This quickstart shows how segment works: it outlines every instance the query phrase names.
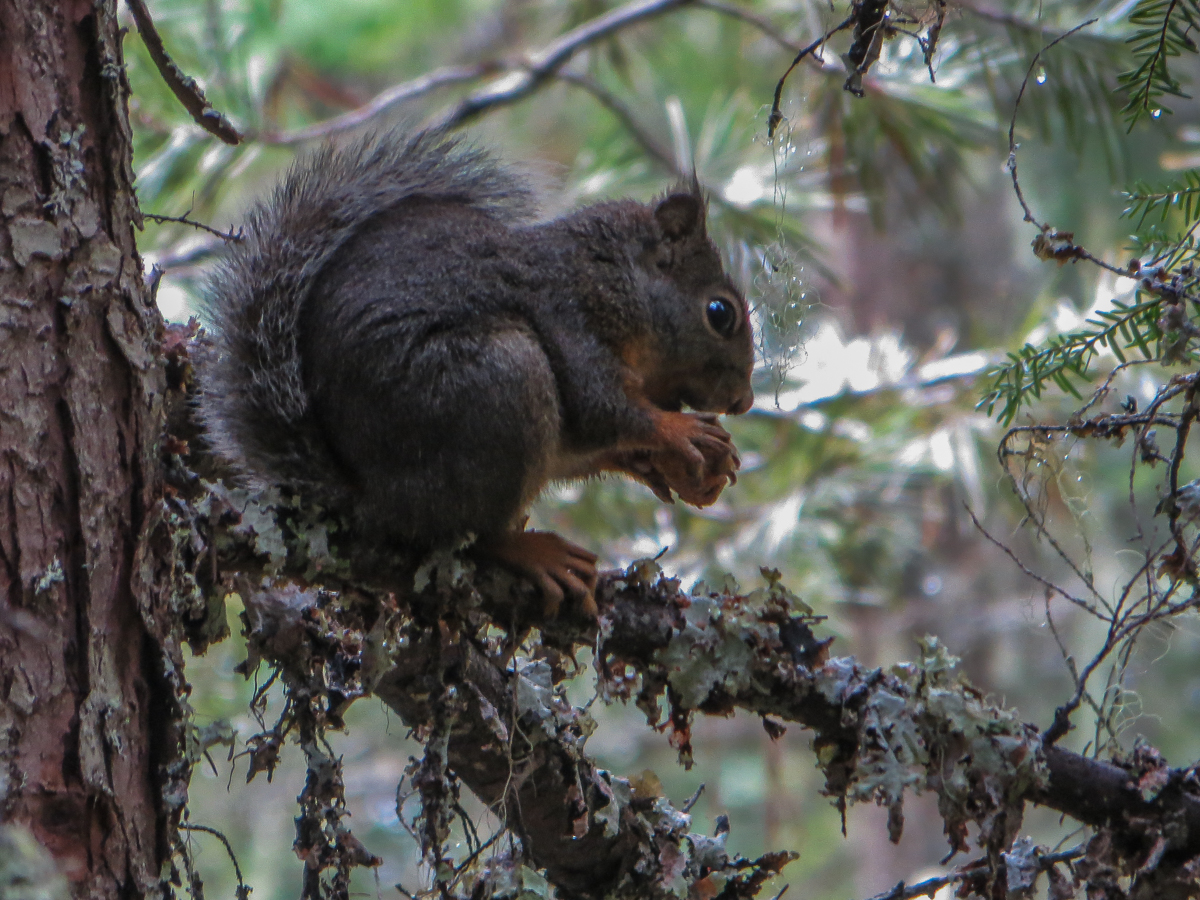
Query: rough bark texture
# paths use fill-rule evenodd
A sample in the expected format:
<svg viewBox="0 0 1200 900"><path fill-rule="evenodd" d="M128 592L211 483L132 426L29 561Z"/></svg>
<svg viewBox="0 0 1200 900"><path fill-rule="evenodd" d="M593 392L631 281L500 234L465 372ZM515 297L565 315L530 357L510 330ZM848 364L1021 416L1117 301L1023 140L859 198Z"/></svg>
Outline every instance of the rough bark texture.
<svg viewBox="0 0 1200 900"><path fill-rule="evenodd" d="M157 444L161 434L163 374L154 350L161 321L145 286L131 222L140 221L132 188L127 92L114 0L0 0L0 822L24 825L51 851L78 896L135 898L160 895L160 874L174 838L168 827L183 802L187 771L179 769L179 656L164 617L171 545L149 540L160 524Z"/></svg>

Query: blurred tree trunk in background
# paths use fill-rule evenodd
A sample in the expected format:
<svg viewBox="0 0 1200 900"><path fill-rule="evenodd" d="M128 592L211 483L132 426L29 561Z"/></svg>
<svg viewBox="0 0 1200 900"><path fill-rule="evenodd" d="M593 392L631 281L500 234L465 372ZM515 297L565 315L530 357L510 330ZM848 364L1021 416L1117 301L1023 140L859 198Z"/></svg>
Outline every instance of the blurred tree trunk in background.
<svg viewBox="0 0 1200 900"><path fill-rule="evenodd" d="M170 640L165 609L171 544L154 539L160 490L158 454L164 376L154 350L161 322L144 283L131 222L140 220L132 187L128 94L114 1L0 0L0 822L27 828L50 852L78 898L160 896L160 876L174 839L173 822L182 804L176 710L178 647Z"/></svg>

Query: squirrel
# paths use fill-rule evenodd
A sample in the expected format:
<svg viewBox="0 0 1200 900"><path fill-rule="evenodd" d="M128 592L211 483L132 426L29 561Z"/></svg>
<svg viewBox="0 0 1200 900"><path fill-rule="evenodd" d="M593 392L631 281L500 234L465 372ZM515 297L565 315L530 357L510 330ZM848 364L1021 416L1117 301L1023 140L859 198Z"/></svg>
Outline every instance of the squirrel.
<svg viewBox="0 0 1200 900"><path fill-rule="evenodd" d="M477 549L535 582L551 617L567 595L595 617L596 555L552 533L525 531L527 509L549 483L617 472L644 483L661 499L706 507L735 479L741 460L717 415L745 413L752 405L753 336L747 303L726 272L706 229L706 202L695 179L650 205L628 199L598 203L550 220L538 220L531 183L485 152L443 132L371 135L341 150L329 145L295 164L266 199L259 202L209 284L205 304L215 335L216 355L201 372L201 414L214 450L257 483L287 486L345 516L359 537L378 544L429 549L474 537Z"/></svg>

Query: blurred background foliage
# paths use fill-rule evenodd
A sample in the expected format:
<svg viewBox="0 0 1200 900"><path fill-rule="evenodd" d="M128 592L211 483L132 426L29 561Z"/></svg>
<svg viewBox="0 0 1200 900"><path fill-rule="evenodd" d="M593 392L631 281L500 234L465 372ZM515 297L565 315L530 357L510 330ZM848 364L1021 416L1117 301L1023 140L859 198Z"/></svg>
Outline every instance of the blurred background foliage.
<svg viewBox="0 0 1200 900"><path fill-rule="evenodd" d="M1045 54L1032 71L1017 121L1022 187L1035 212L1120 268L1131 255L1131 232L1151 246L1192 225L1190 169L1200 163L1200 105L1174 96L1170 115L1158 104L1188 81L1195 63L1177 50L1131 125L1129 78L1139 64L1133 1L950 0L929 73L917 39L901 33L884 43L858 100L844 90L846 34L796 68L783 91L784 123L773 141L765 133L773 88L796 52L848 14L840 0L696 0L591 44L521 102L497 105L468 124L472 137L525 166L543 185L547 212L609 196L651 197L694 168L711 197L712 229L753 303L762 342L756 409L729 424L745 459L740 480L709 510L662 505L639 486L617 481L561 486L536 507L535 520L597 550L610 566L652 554L686 583L732 577L753 588L768 565L827 620L835 651L883 666L912 656L919 635L940 634L976 683L1044 728L1072 681L1045 616L1049 608L1067 653L1087 660L1103 638L1103 624L1049 595L973 524L971 514L1030 569L1070 586L1082 578L1106 591L1128 576L1137 509L1151 516L1158 476L1130 473L1130 450L1071 438L1049 442L1031 477L1046 527L1078 564L1073 572L1026 520L994 452L1004 429L977 407L1005 354L1079 328L1115 301L1134 302L1135 280L1088 265L1037 260L1005 167L1015 98L1035 54L1052 38L1092 17L1095 23ZM594 0L156 0L149 6L173 58L248 136L239 147L225 146L193 123L162 81L135 32L125 39L142 210L235 231L244 211L313 140L438 120L462 98L508 77L564 33L619 6ZM666 742L634 709L592 709L602 723L588 749L621 775L653 769L676 804L707 785L693 812L699 831L728 813L732 848L748 855L782 847L802 853L783 875L807 899L862 897L935 871L946 850L935 808L921 797L910 805L902 844L887 844L884 810L852 808L844 839L803 733L794 728L774 743L751 717L697 723L695 768L684 773ZM1200 629L1190 613L1146 631L1113 678L1106 734L1093 730L1082 712L1067 742L1079 750L1147 736L1177 765L1200 757ZM304 763L290 747L270 784L262 773L246 786L246 759L217 757L193 778L190 819L225 833L258 900L297 896L301 865L289 851ZM356 885L366 895L422 886L415 845L397 819L396 784L417 746L378 704L359 702L334 746L344 757L355 834L387 862ZM195 314L221 239L180 223L147 223L140 244L146 262L164 271L157 298L168 319ZM258 728L247 704L255 689L232 671L245 652L236 637L188 663L200 725L229 719L242 742ZM210 898L234 895L233 869L215 837L195 831L190 841ZM1149 364L1120 373L1112 396L1150 400L1175 370ZM1051 388L1015 413L1018 423L1063 421L1080 402ZM402 84L414 89L355 128L340 129L341 117ZM1035 810L1026 821L1039 841L1053 846L1071 827ZM913 34L927 28L936 9L897 3ZM1104 374L1117 360L1101 346L1088 372ZM577 703L590 699L590 680L580 676ZM482 832L497 824L476 808ZM1198 475L1185 460L1180 483Z"/></svg>

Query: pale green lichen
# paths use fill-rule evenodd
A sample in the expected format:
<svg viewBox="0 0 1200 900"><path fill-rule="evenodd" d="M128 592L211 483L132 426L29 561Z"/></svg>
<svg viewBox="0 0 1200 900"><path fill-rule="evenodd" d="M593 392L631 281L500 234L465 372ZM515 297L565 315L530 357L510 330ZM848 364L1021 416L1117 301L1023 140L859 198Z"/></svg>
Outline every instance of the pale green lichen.
<svg viewBox="0 0 1200 900"><path fill-rule="evenodd" d="M35 596L41 598L52 590L53 586L64 582L65 578L61 561L56 555L43 572L36 580L33 587Z"/></svg>
<svg viewBox="0 0 1200 900"><path fill-rule="evenodd" d="M767 584L743 596L733 575L726 575L718 588L699 581L691 590L688 606L684 610L685 625L672 636L668 646L656 654L655 662L666 670L669 685L677 695L681 708L694 709L719 690L731 695L743 693L752 687L752 665L757 649L776 640L778 626L763 614L770 608L790 618L812 618L812 610L781 583L779 571L763 568L762 573ZM640 576L646 578L653 573L661 576L661 570L649 560L638 562Z"/></svg>
<svg viewBox="0 0 1200 900"><path fill-rule="evenodd" d="M606 770L598 770L599 778L596 783L603 794L607 797L608 801L604 806L592 810L593 818L602 825L606 837L612 838L618 836L622 812L632 802L632 788L627 780L614 776Z"/></svg>
<svg viewBox="0 0 1200 900"><path fill-rule="evenodd" d="M731 692L738 692L750 686L749 666L752 656L751 646L730 629L720 627L725 612L719 599L713 597L695 596L684 613L686 625L672 637L667 647L656 654L655 661L666 669L670 686L677 694L683 707L693 709L699 706L719 687Z"/></svg>
<svg viewBox="0 0 1200 900"><path fill-rule="evenodd" d="M858 754L844 795L850 802L872 800L892 810L892 838L898 841L902 818L900 814L904 788L934 787L939 794L939 807L954 849L965 849L966 824L972 820L981 828L981 843L1008 846L1021 822L1021 798L1047 779L1038 733L1015 715L992 704L954 670L958 662L934 637L922 640L920 661L893 667L893 680L856 668L848 661L832 660L814 675L819 691L837 703L866 688L866 699L860 702Z"/></svg>
<svg viewBox="0 0 1200 900"><path fill-rule="evenodd" d="M515 697L518 716L536 722L551 739L555 736L554 709L556 696L551 667L544 660L534 660L523 663L516 671L516 686Z"/></svg>

